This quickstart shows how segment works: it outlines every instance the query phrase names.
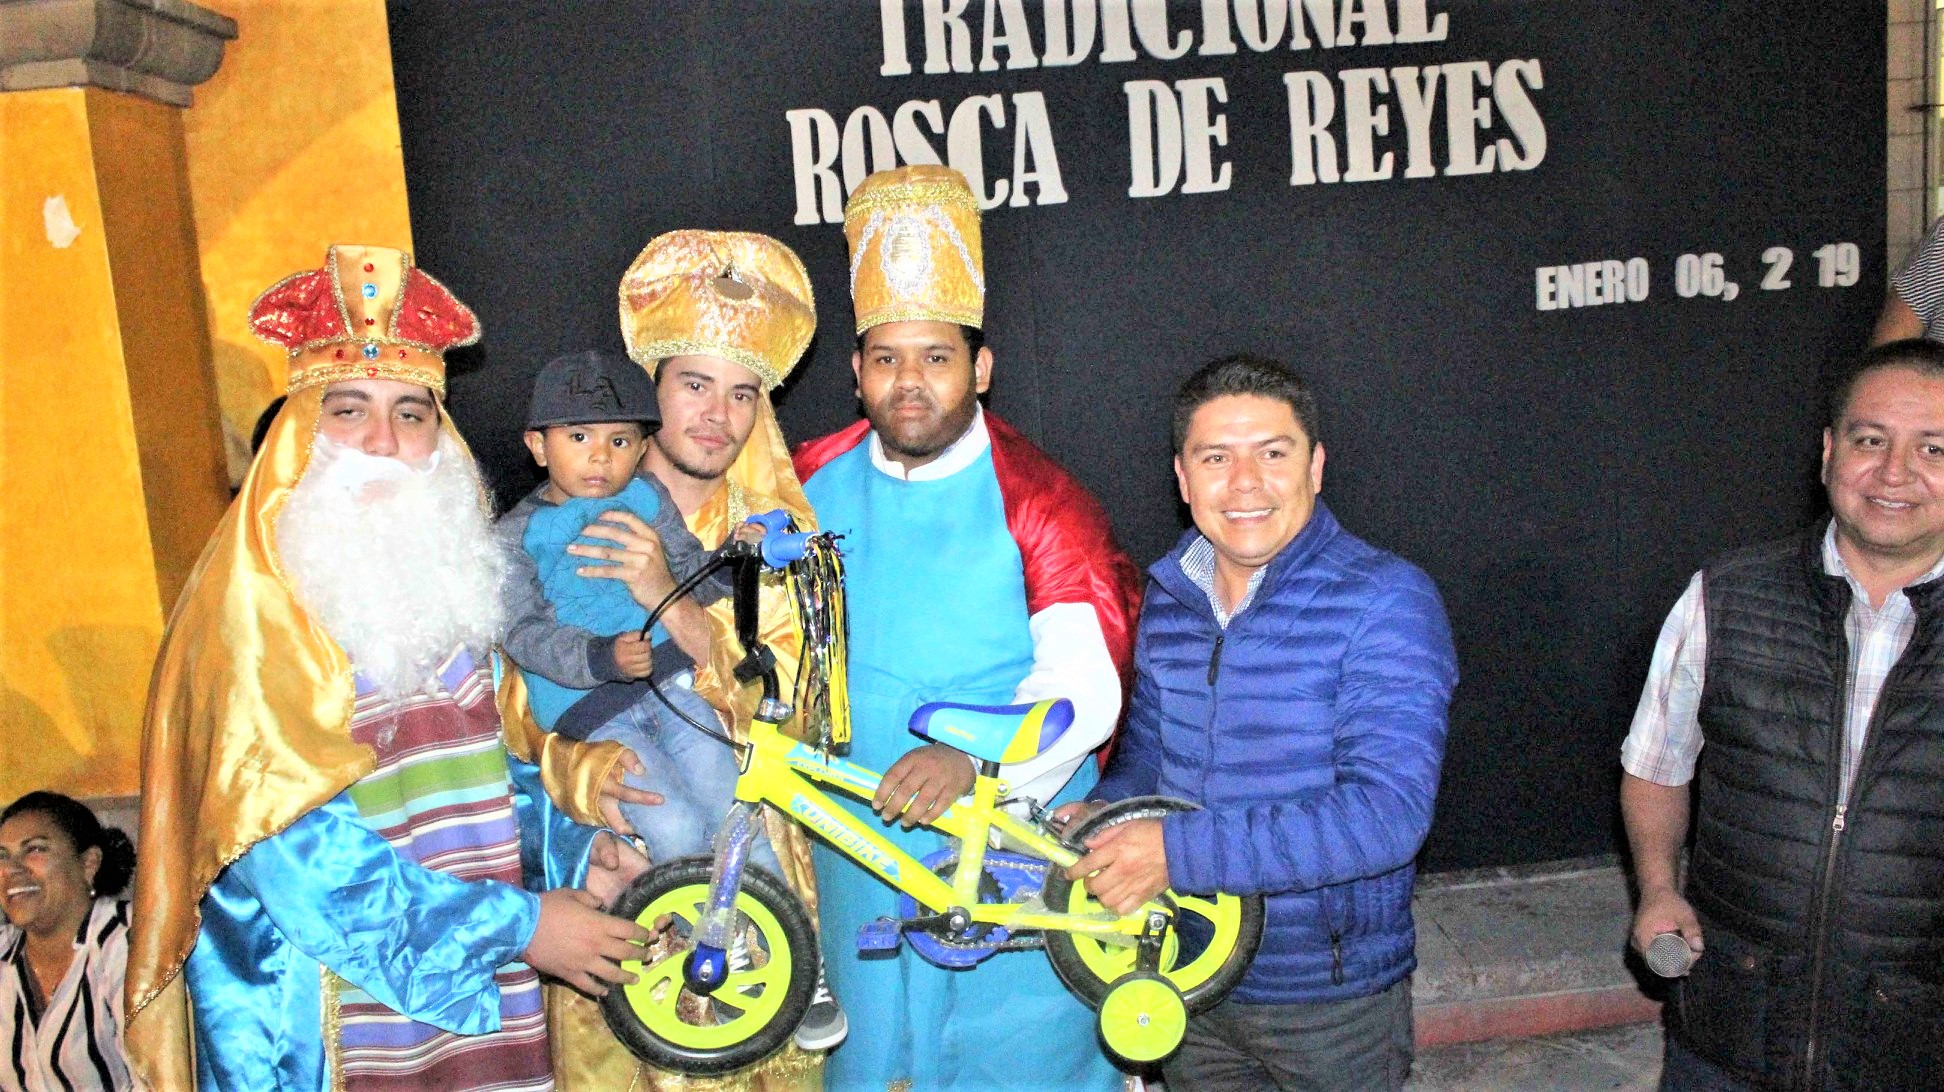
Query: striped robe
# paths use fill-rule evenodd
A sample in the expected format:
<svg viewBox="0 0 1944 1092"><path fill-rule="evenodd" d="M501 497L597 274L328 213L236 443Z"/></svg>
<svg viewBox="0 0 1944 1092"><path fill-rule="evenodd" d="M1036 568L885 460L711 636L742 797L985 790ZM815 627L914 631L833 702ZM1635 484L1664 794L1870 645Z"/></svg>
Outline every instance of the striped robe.
<svg viewBox="0 0 1944 1092"><path fill-rule="evenodd" d="M343 793L257 845L225 871L203 900L203 932L186 968L196 1017L199 1083L204 1088L261 1087L366 1090L551 1090L548 1042L537 974L518 960L538 920L537 899L521 888L519 832L490 672L461 649L444 662L427 693L400 699L379 696L360 679L350 734L376 754L376 769Z"/></svg>
<svg viewBox="0 0 1944 1092"><path fill-rule="evenodd" d="M403 857L424 867L465 880L522 884L519 840L490 673L462 650L441 667L438 693L391 701L360 688L351 726L353 739L373 748L379 759L375 771L347 791L361 818ZM347 1089L550 1089L551 1070L538 975L523 963L513 961L495 970L501 1022L498 1032L467 1037L401 1016L367 993L332 976L339 1022L339 1058Z"/></svg>

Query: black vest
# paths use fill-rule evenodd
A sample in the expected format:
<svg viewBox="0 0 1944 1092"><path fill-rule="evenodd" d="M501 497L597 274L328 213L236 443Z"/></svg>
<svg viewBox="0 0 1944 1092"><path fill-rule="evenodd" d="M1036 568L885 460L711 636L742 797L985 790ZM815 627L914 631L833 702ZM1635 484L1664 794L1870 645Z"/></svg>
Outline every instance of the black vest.
<svg viewBox="0 0 1944 1092"><path fill-rule="evenodd" d="M1706 952L1671 998L1670 1030L1686 1048L1754 1083L1804 1089L1944 1089L1944 641L1944 580L1908 589L1918 622L1910 642L1882 689L1847 805L1838 809L1849 654L1844 624L1851 597L1847 581L1823 573L1820 526L1807 536L1740 551L1704 570L1708 660L1699 716L1703 734L1688 895L1702 922Z"/></svg>

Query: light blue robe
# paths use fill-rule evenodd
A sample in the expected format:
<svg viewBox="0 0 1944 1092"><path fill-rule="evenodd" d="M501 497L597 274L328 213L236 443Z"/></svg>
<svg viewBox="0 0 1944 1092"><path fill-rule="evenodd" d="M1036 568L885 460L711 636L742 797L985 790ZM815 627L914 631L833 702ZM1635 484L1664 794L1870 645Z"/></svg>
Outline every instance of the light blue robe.
<svg viewBox="0 0 1944 1092"><path fill-rule="evenodd" d="M872 466L869 439L819 469L804 487L823 528L842 534L850 609L850 689L854 724L853 761L881 771L924 741L907 731L908 716L921 704L935 699L1003 705L1032 668L1033 654L1020 549L1010 536L990 450L950 477L932 481L899 481ZM818 843L816 856L823 948L829 981L850 1018L850 1036L826 1062L826 1089L881 1091L903 1079L914 1092L1004 1089L1118 1089L1123 1078L1099 1051L1094 1013L1064 988L1040 951L1001 953L966 971L938 968L903 946L895 958L860 958L854 943L859 925L894 912L897 893L853 862ZM888 836L920 859L948 841L934 832L890 827ZM1083 799L1097 779L1094 763L1084 763L1055 802ZM864 802L841 797L864 822L878 823Z"/></svg>
<svg viewBox="0 0 1944 1092"><path fill-rule="evenodd" d="M199 1089L327 1090L334 1082L320 1039L324 1025L322 967L329 967L399 1014L460 1034L474 1035L499 1029L504 1011L493 971L521 955L538 925L538 892L583 884L593 829L576 825L557 809L541 785L537 766L504 756L520 839L522 886L464 879L417 865L386 841L346 790L257 844L222 872L201 901L202 930L183 970L194 1002Z"/></svg>

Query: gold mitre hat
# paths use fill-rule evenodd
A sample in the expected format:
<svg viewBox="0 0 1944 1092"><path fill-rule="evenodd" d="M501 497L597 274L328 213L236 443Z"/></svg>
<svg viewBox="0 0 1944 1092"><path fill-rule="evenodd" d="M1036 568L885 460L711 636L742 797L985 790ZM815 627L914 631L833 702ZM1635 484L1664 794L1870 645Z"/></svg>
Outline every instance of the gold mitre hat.
<svg viewBox="0 0 1944 1092"><path fill-rule="evenodd" d="M984 282L979 204L962 174L942 165L913 165L870 174L853 192L846 207L844 228L850 251L850 281L858 334L885 322L933 319L983 329Z"/></svg>
<svg viewBox="0 0 1944 1092"><path fill-rule="evenodd" d="M815 332L816 316L809 276L797 255L782 243L761 233L679 230L653 238L625 271L619 290L621 332L630 357L653 373L661 360L680 355L709 355L736 362L756 373L766 390L773 390L790 374Z"/></svg>
<svg viewBox="0 0 1944 1092"><path fill-rule="evenodd" d="M425 386L442 395L445 390L445 350L474 343L481 337L477 316L438 281L415 267L409 252L380 246L332 245L322 268L288 276L261 294L248 312L252 330L260 339L289 349L288 392L349 379L387 378Z"/></svg>

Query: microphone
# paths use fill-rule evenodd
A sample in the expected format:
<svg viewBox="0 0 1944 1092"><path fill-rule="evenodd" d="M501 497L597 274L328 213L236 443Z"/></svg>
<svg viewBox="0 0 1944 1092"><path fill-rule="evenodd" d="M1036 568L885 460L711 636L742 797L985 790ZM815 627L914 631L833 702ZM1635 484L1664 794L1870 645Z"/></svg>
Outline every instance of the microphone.
<svg viewBox="0 0 1944 1092"><path fill-rule="evenodd" d="M1676 932L1664 932L1655 935L1644 953L1645 964L1657 975L1666 978L1677 978L1687 974L1695 959L1695 954L1684 937Z"/></svg>

